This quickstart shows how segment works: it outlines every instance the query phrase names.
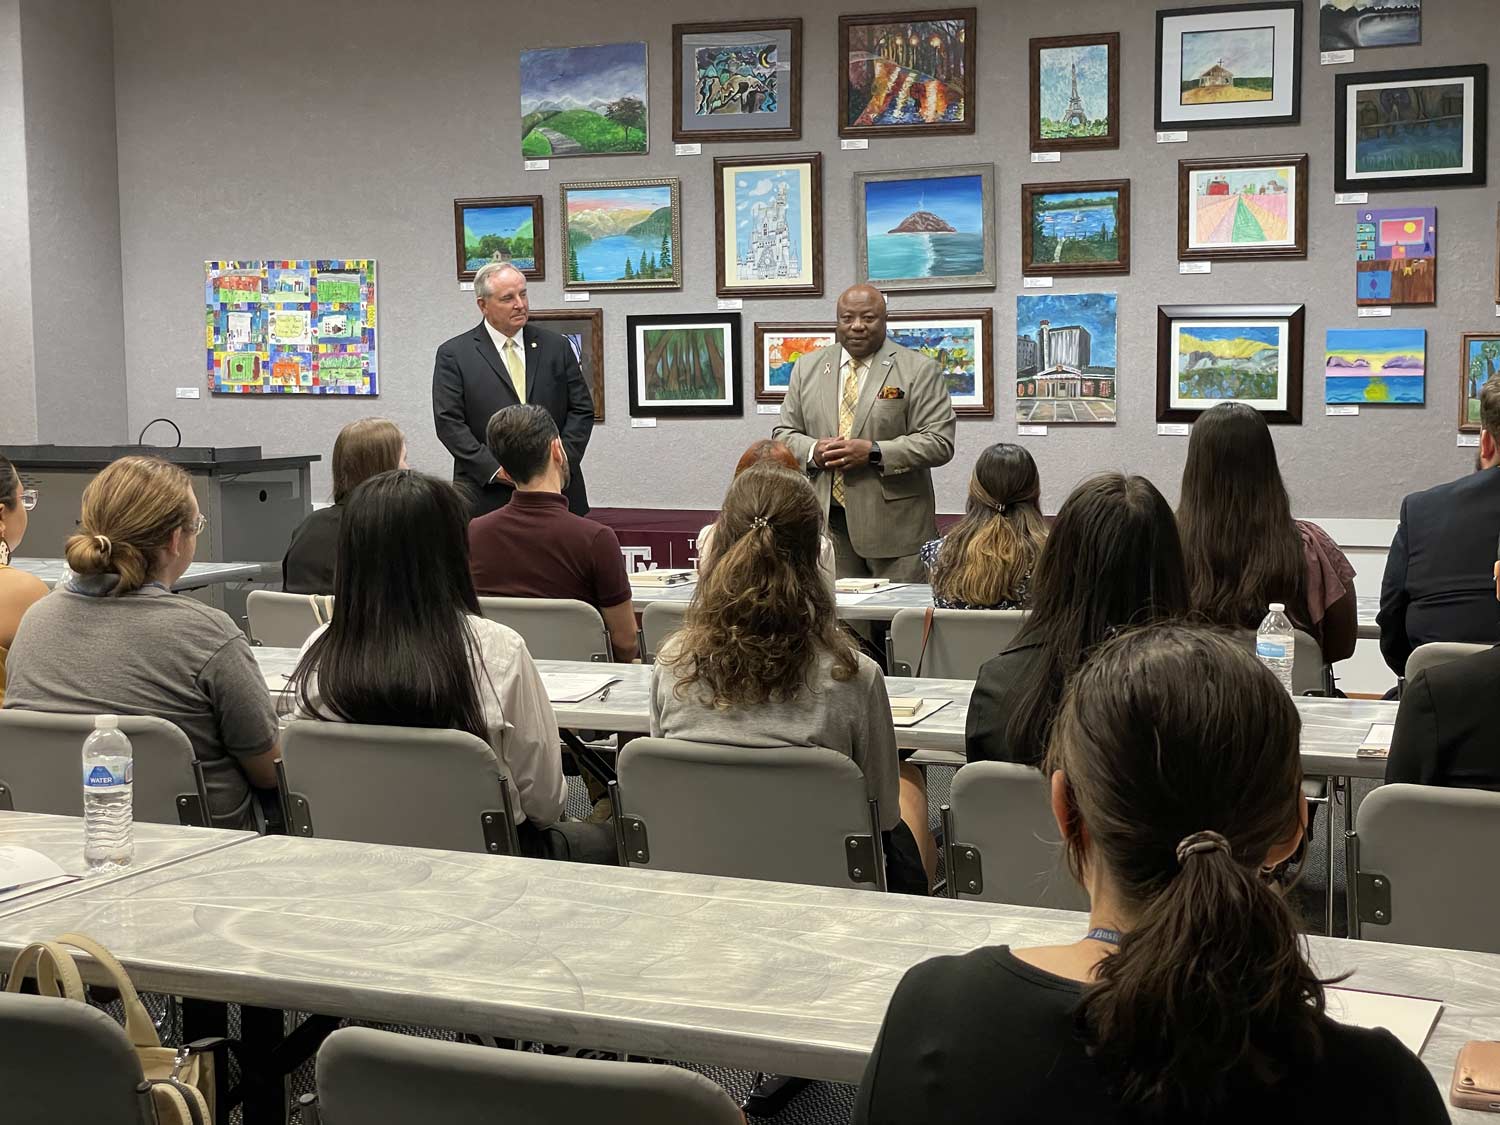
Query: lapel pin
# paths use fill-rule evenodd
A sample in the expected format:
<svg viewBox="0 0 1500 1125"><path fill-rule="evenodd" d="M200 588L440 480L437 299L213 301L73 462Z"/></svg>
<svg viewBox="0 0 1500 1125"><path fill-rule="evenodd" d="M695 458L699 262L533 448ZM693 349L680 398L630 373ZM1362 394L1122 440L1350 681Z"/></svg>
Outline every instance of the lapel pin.
<svg viewBox="0 0 1500 1125"><path fill-rule="evenodd" d="M531 348L536 349L537 345L536 341L532 341L530 345Z"/></svg>

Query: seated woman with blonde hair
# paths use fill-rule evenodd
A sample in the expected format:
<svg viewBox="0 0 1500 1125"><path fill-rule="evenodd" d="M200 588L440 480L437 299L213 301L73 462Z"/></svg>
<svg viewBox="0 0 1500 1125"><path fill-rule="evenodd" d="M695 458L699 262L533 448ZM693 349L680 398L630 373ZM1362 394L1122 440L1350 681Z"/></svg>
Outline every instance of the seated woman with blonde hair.
<svg viewBox="0 0 1500 1125"><path fill-rule="evenodd" d="M13 550L19 546L27 530L29 512L37 502L36 490L25 490L15 466L6 458L0 455L0 702L4 696L6 660L21 620L28 609L48 593L47 585L34 575L10 565Z"/></svg>

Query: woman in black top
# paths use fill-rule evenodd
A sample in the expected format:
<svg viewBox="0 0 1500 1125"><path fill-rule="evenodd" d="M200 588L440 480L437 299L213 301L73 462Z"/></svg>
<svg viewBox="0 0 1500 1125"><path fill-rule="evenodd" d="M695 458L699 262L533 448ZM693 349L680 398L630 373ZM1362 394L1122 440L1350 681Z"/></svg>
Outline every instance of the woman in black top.
<svg viewBox="0 0 1500 1125"><path fill-rule="evenodd" d="M1304 957L1295 917L1267 876L1300 845L1304 825L1297 711L1274 677L1232 639L1208 629L1169 624L1131 632L1106 643L1074 679L1049 744L1051 802L1074 872L1092 896L1088 932L1072 945L1012 950L1002 946L929 961L911 969L896 990L861 1086L853 1120L858 1125L943 1121L945 1125L1148 1122L1322 1123L1331 1120L1418 1125L1448 1121L1443 1101L1424 1065L1388 1033L1338 1025L1323 1014L1324 986Z"/></svg>
<svg viewBox="0 0 1500 1125"><path fill-rule="evenodd" d="M284 591L302 594L331 595L334 591L334 574L344 501L360 483L380 473L399 468L407 468L405 439L398 427L386 419L370 418L349 423L340 430L334 445L332 457L333 492L332 505L312 512L294 532L282 565Z"/></svg>

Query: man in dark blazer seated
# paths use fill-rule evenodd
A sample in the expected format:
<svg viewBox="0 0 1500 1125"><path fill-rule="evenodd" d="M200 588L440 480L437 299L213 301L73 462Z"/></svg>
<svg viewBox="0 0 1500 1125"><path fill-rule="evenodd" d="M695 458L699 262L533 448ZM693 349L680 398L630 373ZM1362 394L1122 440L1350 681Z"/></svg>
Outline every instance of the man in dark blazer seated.
<svg viewBox="0 0 1500 1125"><path fill-rule="evenodd" d="M505 407L526 402L543 407L553 418L569 460L570 479L566 492L570 512L584 516L589 510L581 463L593 426L593 399L571 345L559 334L528 324L529 307L525 275L509 263L491 262L478 269L474 283L475 299L483 318L476 328L444 342L437 350L433 378L433 408L436 434L454 457L454 481L470 495L474 517L507 505L513 490L486 443L486 428L492 414Z"/></svg>
<svg viewBox="0 0 1500 1125"><path fill-rule="evenodd" d="M1488 577L1495 559L1500 527L1500 437L1500 376L1495 376L1480 391L1481 435L1478 471L1457 480L1406 496L1402 505L1400 523L1389 552L1381 590L1378 620L1381 652L1392 671L1404 676L1407 658L1418 645L1434 641L1500 643L1500 607Z"/></svg>

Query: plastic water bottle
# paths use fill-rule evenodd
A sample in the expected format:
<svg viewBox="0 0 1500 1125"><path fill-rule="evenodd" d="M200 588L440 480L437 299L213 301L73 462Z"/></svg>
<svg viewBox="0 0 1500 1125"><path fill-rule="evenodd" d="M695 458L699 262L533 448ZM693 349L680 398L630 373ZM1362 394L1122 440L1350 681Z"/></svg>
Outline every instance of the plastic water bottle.
<svg viewBox="0 0 1500 1125"><path fill-rule="evenodd" d="M1285 612L1285 606L1281 603L1271 603L1268 612L1257 630L1256 653L1260 660L1273 671L1284 688L1290 695L1293 691L1294 650L1295 644L1293 627Z"/></svg>
<svg viewBox="0 0 1500 1125"><path fill-rule="evenodd" d="M90 872L129 864L133 857L133 751L129 738L120 730L117 716L101 715L96 717L95 728L85 740L82 750L82 767L85 835L84 848L85 860Z"/></svg>

